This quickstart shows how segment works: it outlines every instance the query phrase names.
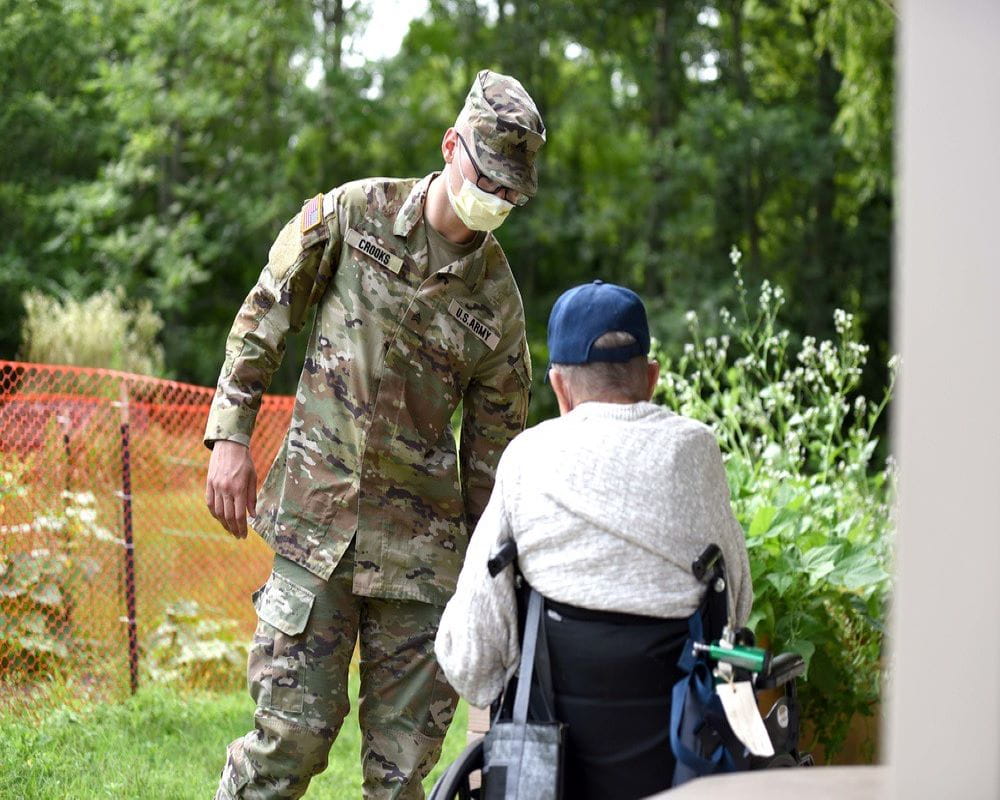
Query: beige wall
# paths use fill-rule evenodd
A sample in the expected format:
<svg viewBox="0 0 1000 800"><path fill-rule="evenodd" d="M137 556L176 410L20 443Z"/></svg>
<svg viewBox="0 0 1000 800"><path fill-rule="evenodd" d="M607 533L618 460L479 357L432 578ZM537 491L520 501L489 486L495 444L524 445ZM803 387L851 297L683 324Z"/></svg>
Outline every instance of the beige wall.
<svg viewBox="0 0 1000 800"><path fill-rule="evenodd" d="M899 0L897 149L899 214L895 276L895 348L904 355L900 392L894 413L895 448L901 467L896 597L891 627L892 655L887 736L893 798L1000 798L1000 480L1000 112L1000 0Z"/></svg>

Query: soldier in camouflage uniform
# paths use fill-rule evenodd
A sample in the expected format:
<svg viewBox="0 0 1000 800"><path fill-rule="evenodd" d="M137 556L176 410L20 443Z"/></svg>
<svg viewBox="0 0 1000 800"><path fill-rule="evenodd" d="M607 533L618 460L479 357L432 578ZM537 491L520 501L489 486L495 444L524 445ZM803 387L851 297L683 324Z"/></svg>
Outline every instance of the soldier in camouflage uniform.
<svg viewBox="0 0 1000 800"><path fill-rule="evenodd" d="M227 340L226 355L206 430L206 443L213 448L205 499L214 516L239 539L246 536L246 515L275 552L273 574L253 598L259 619L248 663L248 686L257 705L254 730L231 744L216 798L296 798L323 768L348 708L347 675L356 641L360 648L362 759L365 798L423 798L421 782L437 760L458 699L434 659L434 638L444 605L454 591L469 536L489 498L500 453L525 424L531 374L521 299L505 256L490 230L537 191L534 157L546 138L543 123L533 101L518 80L483 70L473 83L459 118L443 137L444 170L419 180L376 178L349 183L310 199L278 235L258 282L244 301ZM301 329L314 306L315 317L288 433L256 499L256 477L248 446L262 395L282 357L286 333ZM462 441L457 449L449 421L462 403Z"/></svg>

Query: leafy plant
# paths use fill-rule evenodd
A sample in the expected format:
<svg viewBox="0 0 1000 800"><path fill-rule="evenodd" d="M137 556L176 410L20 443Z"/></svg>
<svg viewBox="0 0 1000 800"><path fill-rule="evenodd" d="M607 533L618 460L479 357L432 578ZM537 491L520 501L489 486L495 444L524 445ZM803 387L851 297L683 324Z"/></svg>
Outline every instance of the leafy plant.
<svg viewBox="0 0 1000 800"><path fill-rule="evenodd" d="M837 339L818 342L808 335L794 348L790 331L777 324L784 291L764 281L755 307L749 302L740 267L740 252L734 248L730 256L735 268L739 308L736 315L724 308L720 315L726 334L704 337L697 314L687 315L692 340L676 364L658 351L663 368L655 399L684 414L711 424L723 450L734 510L747 535L755 597L749 626L774 649L799 652L809 667L801 692L803 708L829 758L842 746L852 716L873 714L878 704L881 674L884 612L890 587L892 460L877 465L875 426L891 397L897 360L890 361L890 381L876 403L856 393L870 348L860 341L854 316L838 309L833 316Z"/></svg>
<svg viewBox="0 0 1000 800"><path fill-rule="evenodd" d="M29 465L16 457L0 452L0 519L4 515L7 500L14 498L26 496L27 491L22 482L23 476L27 473Z"/></svg>
<svg viewBox="0 0 1000 800"><path fill-rule="evenodd" d="M241 667L245 665L248 653L245 638L233 620L213 617L195 601L182 601L169 605L165 610L165 619L151 635L147 644L146 667L152 681L189 688L220 689L233 689L242 684Z"/></svg>
<svg viewBox="0 0 1000 800"><path fill-rule="evenodd" d="M5 667L28 672L49 671L53 661L64 661L69 658L70 650L66 643L65 629L69 623L71 615L71 600L65 591L69 562L65 555L45 549L35 550L7 555L0 564L0 661Z"/></svg>
<svg viewBox="0 0 1000 800"><path fill-rule="evenodd" d="M15 537L19 535L44 536L50 541L50 546L11 552L0 557L0 664L6 673L35 676L54 673L73 656L76 642L73 620L73 587L81 581L92 581L102 569L97 559L75 556L82 537L90 537L106 541L117 541L107 529L98 524L94 494L64 492L65 507L57 512L37 515L31 523L0 526L0 535ZM24 493L18 482L21 473L7 468L3 473L3 495Z"/></svg>

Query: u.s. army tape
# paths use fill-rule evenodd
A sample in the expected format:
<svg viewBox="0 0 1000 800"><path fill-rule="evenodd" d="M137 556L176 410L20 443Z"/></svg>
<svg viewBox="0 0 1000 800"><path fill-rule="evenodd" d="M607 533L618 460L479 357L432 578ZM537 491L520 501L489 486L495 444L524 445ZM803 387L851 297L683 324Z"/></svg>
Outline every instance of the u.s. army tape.
<svg viewBox="0 0 1000 800"><path fill-rule="evenodd" d="M495 331L483 323L470 312L455 300L452 300L449 306L449 314L462 323L487 345L491 350L495 350L499 343L500 337Z"/></svg>

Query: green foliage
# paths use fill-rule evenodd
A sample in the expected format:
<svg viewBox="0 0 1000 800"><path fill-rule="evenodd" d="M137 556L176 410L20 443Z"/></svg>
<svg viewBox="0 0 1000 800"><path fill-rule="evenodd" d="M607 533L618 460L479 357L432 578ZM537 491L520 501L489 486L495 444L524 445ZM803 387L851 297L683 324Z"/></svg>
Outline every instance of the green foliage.
<svg viewBox="0 0 1000 800"><path fill-rule="evenodd" d="M441 166L440 142L478 68L490 67L518 75L540 104L550 135L540 155L541 193L498 231L524 296L532 340L542 339L550 302L568 286L598 277L642 290L663 342L673 355L692 296L711 304L732 301L715 255L735 241L747 254L747 274L785 286L789 326L828 337L833 307L850 309L879 360L865 378L869 394L884 382L887 356L894 18L888 3L808 0L648 3L631 0L433 0L424 16L413 21L397 55L375 63L348 58L350 44L368 23L369 2L352 2L341 16L291 0L237 7L215 0L195 4L146 0L0 0L6 22L0 34L5 100L0 112L0 151L10 156L0 179L0 354L14 354L26 290L84 298L103 288L122 287L129 298L149 298L166 323L159 335L168 372L183 380L213 384L236 307L259 273L272 238L305 197L366 175L420 175ZM292 392L300 367L294 342L272 383L275 392ZM536 390L532 421L551 411L546 392Z"/></svg>
<svg viewBox="0 0 1000 800"><path fill-rule="evenodd" d="M46 253L42 245L53 233L53 220L49 200L61 190L93 175L110 152L105 105L90 83L98 66L114 49L95 0L0 0L0 93L4 97L0 107L0 228L4 231L0 243L0 357L11 357L18 346L20 323L24 313L20 298L27 289L39 288L51 294L86 283L93 291L103 279L98 266L71 258L67 252Z"/></svg>
<svg viewBox="0 0 1000 800"><path fill-rule="evenodd" d="M855 193L842 195L846 213L856 212L858 200L862 204L880 192L888 193L892 178L893 92L894 13L893 0L859 4L850 0L797 0L796 4L804 15L816 14L816 51L829 50L833 64L842 77L837 93L838 109L834 129L859 166L849 178Z"/></svg>
<svg viewBox="0 0 1000 800"><path fill-rule="evenodd" d="M67 297L61 301L38 292L28 292L23 299L26 312L22 333L22 356L29 361L109 368L155 376L162 375L164 370L163 347L156 341L164 323L148 300L140 301L135 309L126 308L124 291L120 287L115 290L103 290L82 301Z"/></svg>
<svg viewBox="0 0 1000 800"><path fill-rule="evenodd" d="M239 630L235 621L211 616L194 601L180 601L165 608L165 619L150 636L145 649L145 667L153 682L184 688L220 690L235 689L245 682L244 670L248 653L245 635Z"/></svg>
<svg viewBox="0 0 1000 800"><path fill-rule="evenodd" d="M735 315L724 308L720 315L726 332L720 336L704 336L698 314L689 313L691 339L677 363L660 353L663 370L655 399L680 412L711 424L724 451L734 510L747 535L755 597L749 626L775 650L799 652L809 666L801 694L804 709L829 757L841 747L852 716L874 714L879 699L883 651L883 624L890 587L892 464L877 466L875 426L892 394L892 378L875 403L857 393L869 350L859 339L855 318L839 309L835 314L836 339L820 341L805 336L797 347L790 332L777 323L785 292L764 282L755 306L748 301L739 264L741 254L733 249L739 308Z"/></svg>
<svg viewBox="0 0 1000 800"><path fill-rule="evenodd" d="M71 608L71 599L67 592L69 561L65 554L44 549L36 549L32 551L6 554L0 564L0 660L5 672L27 674L50 673L70 658L66 632Z"/></svg>
<svg viewBox="0 0 1000 800"><path fill-rule="evenodd" d="M29 468L26 462L12 455L0 451L0 518L4 514L5 504L13 498L23 497L27 494L27 490L23 483L23 479Z"/></svg>
<svg viewBox="0 0 1000 800"><path fill-rule="evenodd" d="M0 665L8 678L17 677L35 679L56 674L78 655L81 642L77 639L73 617L75 605L72 592L83 582L93 581L101 571L101 564L91 557L79 557L76 552L84 537L115 541L110 532L98 524L93 494L64 492L63 497L67 504L57 512L37 515L30 523L0 526L0 535L15 539L18 535L44 537L50 541L50 546L8 552L0 556ZM0 496L21 494L18 478L23 473L8 456L0 474L4 481Z"/></svg>

